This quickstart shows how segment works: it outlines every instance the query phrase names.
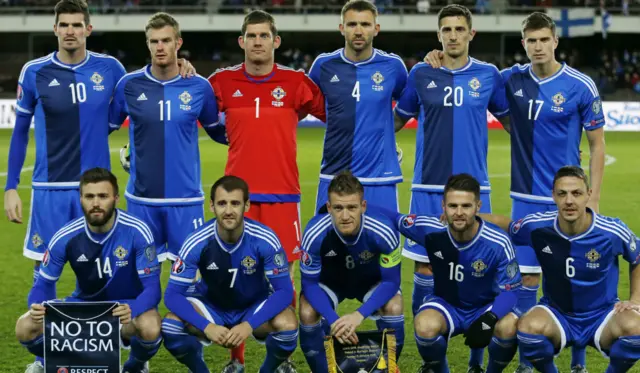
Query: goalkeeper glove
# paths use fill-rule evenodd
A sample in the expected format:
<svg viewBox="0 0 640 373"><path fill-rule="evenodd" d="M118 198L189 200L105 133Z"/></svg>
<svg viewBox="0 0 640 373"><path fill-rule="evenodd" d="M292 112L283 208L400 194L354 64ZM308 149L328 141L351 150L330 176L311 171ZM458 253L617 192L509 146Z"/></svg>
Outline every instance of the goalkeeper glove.
<svg viewBox="0 0 640 373"><path fill-rule="evenodd" d="M124 170L128 173L130 172L130 153L129 144L125 144L120 150L120 162Z"/></svg>
<svg viewBox="0 0 640 373"><path fill-rule="evenodd" d="M493 312L489 311L483 314L471 324L465 334L465 344L471 348L484 348L488 346L493 336L495 326L498 320L498 318Z"/></svg>
<svg viewBox="0 0 640 373"><path fill-rule="evenodd" d="M398 161L401 166L403 159L403 152L401 148L399 146L397 142L396 143L396 152Z"/></svg>

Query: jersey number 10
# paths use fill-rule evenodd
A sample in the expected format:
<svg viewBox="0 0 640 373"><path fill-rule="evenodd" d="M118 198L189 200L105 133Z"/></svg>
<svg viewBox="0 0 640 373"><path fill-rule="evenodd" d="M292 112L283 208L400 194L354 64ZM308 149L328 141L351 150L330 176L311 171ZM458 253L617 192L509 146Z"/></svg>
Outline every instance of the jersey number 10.
<svg viewBox="0 0 640 373"><path fill-rule="evenodd" d="M84 83L80 82L81 83L73 83L69 84L70 92L71 90L72 102L73 104L77 104L78 102L82 103L86 101L86 87Z"/></svg>

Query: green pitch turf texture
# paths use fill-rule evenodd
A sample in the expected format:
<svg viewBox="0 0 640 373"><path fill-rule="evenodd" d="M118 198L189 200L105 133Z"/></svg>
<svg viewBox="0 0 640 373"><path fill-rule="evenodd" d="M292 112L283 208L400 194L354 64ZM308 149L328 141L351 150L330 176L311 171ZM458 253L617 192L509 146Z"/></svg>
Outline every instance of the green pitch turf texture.
<svg viewBox="0 0 640 373"><path fill-rule="evenodd" d="M3 259L0 271L0 373L22 373L33 358L15 339L14 329L16 320L26 309L26 298L32 283L32 261L21 256L29 208L31 171L30 167L22 175L19 193L23 201L24 225L9 223L4 217L0 221L0 240ZM640 233L640 199L637 194L640 183L640 166L639 155L640 133L620 133L610 132L606 134L608 167L606 167L600 209L603 214L619 217L629 225L636 233ZM319 128L302 128L298 134L298 160L302 193L302 226L306 224L313 214L322 148L324 130ZM489 131L489 168L493 191L492 200L494 213L509 215L510 211L509 185L510 161L509 135L502 131ZM413 262L404 259L402 289L405 295L406 341L400 365L402 372L415 372L421 361L415 345L410 308L413 279ZM207 196L211 184L223 174L227 148L210 141L202 131L200 141L202 179ZM415 150L415 130L403 130L398 135L398 141L404 152L403 172L405 181L399 185L400 210L408 211ZM464 346L462 337L455 337L449 345L448 356L452 372L466 372L468 349ZM122 191L127 183L127 175L119 165L118 150L128 139L127 131L123 130L110 135L112 163ZM187 369L174 360L163 347L151 362L151 373L186 372ZM246 348L247 372L257 372L264 356L265 349L250 338ZM212 372L219 371L229 357L229 352L219 347L205 348L205 356ZM7 159L11 130L1 130L0 135L0 183L5 184ZM604 372L607 362L594 348L588 348L588 369L593 373ZM67 267L58 285L58 296L65 296L71 293L75 284L73 272ZM622 261L619 291L621 299L628 299L628 266ZM300 372L310 372L299 347L292 357ZM566 349L557 360L560 371L569 372L570 354ZM34 166L34 142L32 134L25 167ZM344 302L340 307L340 313L352 311L358 306L356 302ZM170 267L164 263L161 283L166 284ZM588 159L588 147L585 137L582 142L583 155ZM366 320L361 329L374 329L375 323ZM119 207L125 208L126 201L121 197ZM513 372L516 364L512 364L505 372ZM167 310L162 303L160 309L163 315ZM264 144L265 151L269 150L269 144ZM213 215L207 210L207 219ZM299 287L299 274L296 273L297 282ZM123 363L127 355L123 350ZM564 151L558 148L547 151ZM639 373L640 366L633 369Z"/></svg>

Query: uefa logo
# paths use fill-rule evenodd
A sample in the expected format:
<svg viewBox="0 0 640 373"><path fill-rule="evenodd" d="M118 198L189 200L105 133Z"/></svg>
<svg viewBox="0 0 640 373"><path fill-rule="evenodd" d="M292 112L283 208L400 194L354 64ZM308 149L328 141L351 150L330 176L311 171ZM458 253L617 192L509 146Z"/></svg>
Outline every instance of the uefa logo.
<svg viewBox="0 0 640 373"><path fill-rule="evenodd" d="M57 371L57 373L69 373L68 369L64 367L60 367Z"/></svg>

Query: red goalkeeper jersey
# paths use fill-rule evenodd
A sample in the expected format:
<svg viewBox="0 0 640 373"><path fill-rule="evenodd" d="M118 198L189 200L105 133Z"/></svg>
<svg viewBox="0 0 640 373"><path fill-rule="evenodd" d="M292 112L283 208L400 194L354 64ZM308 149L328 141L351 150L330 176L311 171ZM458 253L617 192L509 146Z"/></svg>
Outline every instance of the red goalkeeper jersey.
<svg viewBox="0 0 640 373"><path fill-rule="evenodd" d="M318 86L302 71L298 71L276 64L269 75L257 77L249 75L243 64L215 71L209 78L217 99L219 110L225 114L225 124L229 142L228 160L226 166L225 174L238 176L248 183L252 202L300 202L299 174L296 160L297 150L296 133L299 119L309 114L325 122L325 111L324 98Z"/></svg>

